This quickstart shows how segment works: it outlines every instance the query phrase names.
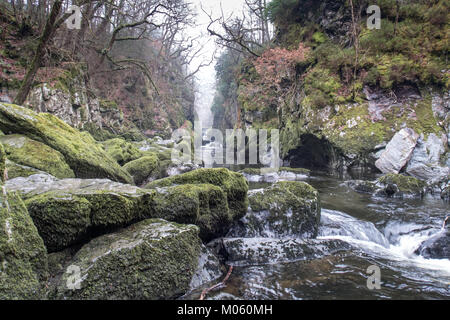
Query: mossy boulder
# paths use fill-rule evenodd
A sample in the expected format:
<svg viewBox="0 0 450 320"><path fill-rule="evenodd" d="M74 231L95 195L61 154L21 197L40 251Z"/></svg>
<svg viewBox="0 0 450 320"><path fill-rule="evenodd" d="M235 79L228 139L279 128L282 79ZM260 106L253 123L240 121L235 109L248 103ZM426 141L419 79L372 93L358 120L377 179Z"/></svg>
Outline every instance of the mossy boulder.
<svg viewBox="0 0 450 320"><path fill-rule="evenodd" d="M158 194L155 198L155 217L186 224L194 224L200 227L200 238L205 242L224 235L228 230L232 221L232 216L229 211L226 194L220 187L208 184L199 184L195 185L188 184L158 189Z"/></svg>
<svg viewBox="0 0 450 320"><path fill-rule="evenodd" d="M42 282L46 280L48 271L47 268L47 253L43 242L23 202L17 193L4 191L0 193L0 300L21 299L40 299L44 297Z"/></svg>
<svg viewBox="0 0 450 320"><path fill-rule="evenodd" d="M0 136L0 141L4 146L8 159L16 163L17 164L37 169L49 173L58 178L71 178L75 177L74 173L66 162L62 154L55 150L40 142L30 139L22 135L15 134L11 135Z"/></svg>
<svg viewBox="0 0 450 320"><path fill-rule="evenodd" d="M242 174L233 172L224 168L220 168L216 169L200 169L179 175L166 178L149 183L145 188L167 187L175 185L192 184L211 184L220 187L227 195L228 206L233 219L238 219L244 216L247 210L248 204L247 194L248 188L248 184Z"/></svg>
<svg viewBox="0 0 450 320"><path fill-rule="evenodd" d="M6 133L13 133L22 134L31 139L41 142L58 151L64 156L65 161L79 178L107 178L116 181L131 183L132 179L102 148L88 133L84 132L81 133L53 115L42 113L38 113L20 106L0 103L0 129Z"/></svg>
<svg viewBox="0 0 450 320"><path fill-rule="evenodd" d="M94 239L84 246L77 253L60 280L57 291L57 298L64 299L144 299L148 300L173 298L182 295L189 289L189 285L197 267L201 249L201 242L198 236L198 227L190 225L181 225L158 219L151 219L140 222L120 231ZM79 277L75 277L74 268L79 269Z"/></svg>
<svg viewBox="0 0 450 320"><path fill-rule="evenodd" d="M320 219L321 208L319 195L318 191L308 184L303 182L289 181L282 181L264 189L253 190L249 192L249 209L244 218L237 222L235 226L228 236L237 237L256 237L279 238L287 237L304 238L313 238L317 236Z"/></svg>
<svg viewBox="0 0 450 320"><path fill-rule="evenodd" d="M159 161L158 157L154 154L148 155L133 161L129 162L123 166L123 169L129 173L133 178L136 185L142 185L146 180L158 178L160 174L159 165Z"/></svg>
<svg viewBox="0 0 450 320"><path fill-rule="evenodd" d="M108 155L109 155L118 162L122 166L127 163L131 161L135 160L143 156L143 153L133 144L120 138L115 138L102 142L103 147Z"/></svg>
<svg viewBox="0 0 450 320"><path fill-rule="evenodd" d="M52 191L37 195L25 200L29 212L49 252L61 250L75 244L85 242L96 236L107 233L120 227L125 227L137 221L153 216L152 201L155 192L147 191L141 191L132 187L128 191L112 190L107 185L96 185L104 189L94 189L92 185L95 185L97 181L90 181L92 188L69 189Z"/></svg>

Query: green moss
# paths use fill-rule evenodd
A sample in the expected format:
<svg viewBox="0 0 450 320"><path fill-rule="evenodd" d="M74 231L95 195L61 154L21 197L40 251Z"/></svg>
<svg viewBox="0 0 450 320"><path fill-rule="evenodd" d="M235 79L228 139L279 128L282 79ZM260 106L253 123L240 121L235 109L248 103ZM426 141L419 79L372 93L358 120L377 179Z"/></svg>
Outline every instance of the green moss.
<svg viewBox="0 0 450 320"><path fill-rule="evenodd" d="M388 174L376 180L380 183L386 185L395 185L401 193L423 193L423 189L426 187L426 182L417 179L413 177L407 176L400 174Z"/></svg>
<svg viewBox="0 0 450 320"><path fill-rule="evenodd" d="M40 173L42 172L38 170L30 167L17 164L9 160L6 161L6 166L8 179L13 179L19 177L27 177L31 175Z"/></svg>
<svg viewBox="0 0 450 320"><path fill-rule="evenodd" d="M228 206L234 219L242 217L246 212L248 204L247 198L248 184L246 180L241 174L233 172L227 169L221 168L219 169L201 169L155 181L147 185L146 188L166 187L179 184L210 184L218 186L227 194Z"/></svg>
<svg viewBox="0 0 450 320"><path fill-rule="evenodd" d="M74 172L77 177L82 178L107 178L117 181L129 183L133 180L112 158L111 159L89 134L82 134L77 130L71 127L56 117L52 115L44 113L38 114L28 109L15 105L0 103L0 129L9 132L23 134L29 138L41 142L58 151L64 156L66 162Z"/></svg>
<svg viewBox="0 0 450 320"><path fill-rule="evenodd" d="M35 226L32 221L23 202L17 194L13 193L2 193L0 195L1 204L0 211L0 299L4 300L19 299L43 299L43 291L42 282L47 279L48 273L47 252Z"/></svg>
<svg viewBox="0 0 450 320"><path fill-rule="evenodd" d="M71 178L76 177L66 162L62 154L42 143L30 139L24 136L15 134L13 135L8 135L0 137L0 142L4 144L8 159L18 164L40 170L49 173L54 176L61 179L64 178Z"/></svg>
<svg viewBox="0 0 450 320"><path fill-rule="evenodd" d="M123 165L129 162L140 158L143 154L135 145L120 138L115 138L106 141L102 143L103 146L107 154L108 154L114 159L121 165Z"/></svg>
<svg viewBox="0 0 450 320"><path fill-rule="evenodd" d="M100 111L102 112L106 112L114 110L118 110L119 108L116 102L115 101L107 100L100 100Z"/></svg>
<svg viewBox="0 0 450 320"><path fill-rule="evenodd" d="M91 192L80 190L81 191L68 192L54 191L41 194L26 200L26 206L49 251L54 252L78 243L82 243L97 235L103 234L120 227L126 227L132 223L154 215L154 206L153 202L154 192L136 192L132 194L101 190Z"/></svg>
<svg viewBox="0 0 450 320"><path fill-rule="evenodd" d="M159 192L155 199L155 206L156 216L154 217L185 224L194 224L200 227L200 238L206 242L218 237L223 236L228 230L232 221L232 217L229 211L227 201L227 197L223 190L219 187L208 184L198 184L194 185L188 184L165 188Z"/></svg>
<svg viewBox="0 0 450 320"><path fill-rule="evenodd" d="M73 290L66 287L72 273L69 268L62 277L58 287L57 298L64 299L147 299L170 299L184 294L189 288L189 284L196 269L201 249L201 243L198 237L198 228L194 226L184 226L156 219L143 221L118 232L100 237L93 240L82 248L75 256L72 263L80 268L81 276L80 288Z"/></svg>
<svg viewBox="0 0 450 320"><path fill-rule="evenodd" d="M132 176L136 185L141 185L147 179L150 177L158 178L159 174L159 161L157 156L154 153L153 155L149 155L127 163L123 168Z"/></svg>
<svg viewBox="0 0 450 320"><path fill-rule="evenodd" d="M51 252L57 251L67 247L77 242L86 235L87 231L91 224L90 218L91 212L91 206L89 202L81 197L68 194L60 194L48 193L26 200L26 204L31 217L45 243L47 249Z"/></svg>

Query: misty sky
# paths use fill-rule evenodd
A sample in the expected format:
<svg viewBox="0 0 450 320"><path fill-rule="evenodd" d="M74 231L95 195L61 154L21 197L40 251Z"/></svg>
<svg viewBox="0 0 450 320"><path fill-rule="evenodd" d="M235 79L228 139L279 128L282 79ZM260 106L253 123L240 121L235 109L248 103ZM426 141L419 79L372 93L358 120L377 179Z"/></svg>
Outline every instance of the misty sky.
<svg viewBox="0 0 450 320"><path fill-rule="evenodd" d="M216 46L213 38L209 36L206 29L209 23L209 17L202 11L200 6L209 13L215 18L221 16L221 5L226 18L232 13L239 16L241 15L243 10L244 0L190 0L196 8L198 14L197 19L197 26L189 32L194 35L201 34L203 35L201 42L204 48L202 55L198 57L191 68L194 69L203 61L210 61L211 57L215 53ZM200 72L197 75L199 86L199 92L197 95L197 104L196 109L200 119L202 120L204 126L212 125L211 118L210 108L214 94L215 74L214 66L216 62L213 62L210 66L202 68Z"/></svg>

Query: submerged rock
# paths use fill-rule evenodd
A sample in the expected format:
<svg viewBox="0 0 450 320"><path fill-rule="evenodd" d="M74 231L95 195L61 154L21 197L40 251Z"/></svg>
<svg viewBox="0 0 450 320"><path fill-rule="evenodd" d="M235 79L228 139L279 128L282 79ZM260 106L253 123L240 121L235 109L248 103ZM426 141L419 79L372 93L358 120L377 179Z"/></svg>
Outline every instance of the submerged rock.
<svg viewBox="0 0 450 320"><path fill-rule="evenodd" d="M247 211L248 203L247 196L248 184L242 174L233 172L227 169L221 168L217 169L200 169L179 175L174 176L155 181L147 185L146 188L166 187L183 184L211 184L220 187L225 193L227 197L228 206L233 219L237 219L243 217Z"/></svg>
<svg viewBox="0 0 450 320"><path fill-rule="evenodd" d="M65 160L78 178L107 178L116 181L130 183L132 180L128 173L123 170L96 142L88 133L81 133L53 115L42 113L38 114L29 109L15 105L0 103L0 129L6 133L12 133L23 134L29 138L43 143L62 154Z"/></svg>
<svg viewBox="0 0 450 320"><path fill-rule="evenodd" d="M22 135L13 134L13 135L0 136L0 141L4 146L8 159L19 165L30 167L50 174L59 178L71 178L75 177L74 173L66 162L62 154L42 143L28 138ZM16 168L12 175L7 175L11 178L17 177L19 173Z"/></svg>
<svg viewBox="0 0 450 320"><path fill-rule="evenodd" d="M302 182L279 182L265 189L253 190L249 192L249 208L247 214L242 219L237 222L235 226L228 235L232 237L256 237L279 238L285 237L312 238L317 235L319 225L321 209L319 195L315 189L306 183Z"/></svg>
<svg viewBox="0 0 450 320"><path fill-rule="evenodd" d="M357 192L371 194L375 196L383 197L406 198L421 198L425 195L427 183L413 177L407 176L400 174L387 174L372 182L370 181L357 180L347 181L345 184Z"/></svg>
<svg viewBox="0 0 450 320"><path fill-rule="evenodd" d="M296 168L288 168L283 167L275 172L264 172L265 169L256 169L248 168L240 171L249 182L263 182L272 183L280 181L299 181L307 179L310 175L310 171L306 169Z"/></svg>
<svg viewBox="0 0 450 320"><path fill-rule="evenodd" d="M153 219L140 222L118 232L100 237L93 240L80 249L63 275L58 286L57 298L65 299L167 299L179 296L187 292L194 275L198 266L198 260L201 253L201 242L197 236L198 227L190 225L180 225L157 219Z"/></svg>
<svg viewBox="0 0 450 320"><path fill-rule="evenodd" d="M123 168L125 170L132 176L134 181L136 185L141 185L147 181L152 180L158 178L160 173L159 168L159 161L157 155L148 155L132 161L128 162Z"/></svg>
<svg viewBox="0 0 450 320"><path fill-rule="evenodd" d="M375 163L376 167L383 173L394 173L398 174L401 170L409 161L416 146L419 135L409 128L405 128L396 133L392 139L387 145L384 151L381 155L379 159Z"/></svg>

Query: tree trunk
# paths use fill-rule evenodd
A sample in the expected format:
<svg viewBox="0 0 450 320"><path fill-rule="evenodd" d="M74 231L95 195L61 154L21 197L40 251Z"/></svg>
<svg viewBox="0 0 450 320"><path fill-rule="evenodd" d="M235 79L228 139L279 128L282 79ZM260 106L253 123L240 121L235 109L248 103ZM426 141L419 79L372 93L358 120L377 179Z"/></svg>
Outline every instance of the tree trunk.
<svg viewBox="0 0 450 320"><path fill-rule="evenodd" d="M30 90L36 74L39 68L41 60L45 50L47 44L51 37L53 32L54 32L55 22L60 12L62 4L62 0L56 0L53 5L50 14L49 18L48 18L43 32L39 40L39 43L34 56L33 60L16 97L13 103L20 105L24 103L27 97Z"/></svg>

